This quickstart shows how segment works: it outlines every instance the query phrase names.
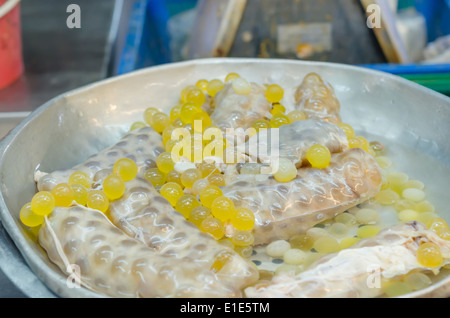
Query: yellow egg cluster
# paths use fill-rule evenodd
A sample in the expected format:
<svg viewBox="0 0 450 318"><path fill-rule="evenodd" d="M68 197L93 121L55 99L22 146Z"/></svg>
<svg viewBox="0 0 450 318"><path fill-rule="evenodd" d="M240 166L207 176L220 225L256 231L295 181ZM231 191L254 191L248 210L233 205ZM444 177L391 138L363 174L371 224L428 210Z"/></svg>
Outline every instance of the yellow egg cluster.
<svg viewBox="0 0 450 318"><path fill-rule="evenodd" d="M375 198L381 205L393 207L397 213L398 220L402 222L417 221L422 223L437 233L442 239L450 240L450 232L447 226L442 222L435 210L435 208L427 199L424 185L421 181L409 178L409 176L403 172L393 171L394 172L385 173L382 188ZM380 157L376 157L385 169L389 168L391 163ZM438 224L440 222L444 225L432 227L434 223Z"/></svg>
<svg viewBox="0 0 450 318"><path fill-rule="evenodd" d="M167 182L162 185L160 189L160 194L169 201L174 208L184 216L189 221L198 226L200 230L211 235L217 240L227 240L232 243L234 247L250 246L253 242L253 236L252 232L255 222L255 218L253 212L248 209L240 207L236 208L233 201L225 196L220 187L225 185L225 180L223 175L217 169L214 164L204 162L195 168L187 169L180 173L173 169L166 177ZM226 236L226 229L228 225L234 228L231 235ZM173 176L170 179L169 174Z"/></svg>
<svg viewBox="0 0 450 318"><path fill-rule="evenodd" d="M236 73L229 73L226 77L224 82L219 79L209 80L203 79L198 80L195 85L188 85L181 90L180 97L180 104L171 108L169 115L163 116L158 109L151 107L147 108L144 113L144 122L160 133L165 149L156 159L156 167L148 170L144 173L144 178L151 182L164 198L179 212L184 215L186 219L198 226L200 230L211 235L222 243L231 245L237 249L251 246L253 242L252 230L255 222L255 218L252 211L241 207L236 208L233 201L224 196L220 187L225 186L225 177L214 163L203 160L203 154L222 157L223 153L216 153L226 149L229 145L227 140L205 135L206 128L219 129L212 125L211 119L207 111L208 107L203 107L223 89L226 83L230 83L235 94L246 95L251 92L251 84ZM278 125L289 123L289 119L284 113L285 109L281 104L273 105L280 110L280 120L274 121L264 120L259 127L269 128ZM176 164L182 156L196 166L185 169L176 169ZM181 134L177 134L176 128L186 128ZM226 234L226 227L234 228L230 234ZM295 121L302 117L297 114L293 114ZM141 127L141 123L135 123L133 129ZM273 92L279 96L280 90Z"/></svg>
<svg viewBox="0 0 450 318"><path fill-rule="evenodd" d="M80 171L73 172L69 177L67 183L61 183L56 185L50 192L46 191L40 191L33 196L31 202L25 204L21 209L19 216L22 223L29 227L33 227L40 226L44 221L44 217L50 214L55 207L68 207L74 204L82 205L105 213L109 207L109 203L122 197L125 191L125 182L135 178L138 170L136 163L132 160L127 158L122 158L115 162L113 169L113 173L105 178L102 184L102 189L92 189L91 186L93 182L87 173Z"/></svg>

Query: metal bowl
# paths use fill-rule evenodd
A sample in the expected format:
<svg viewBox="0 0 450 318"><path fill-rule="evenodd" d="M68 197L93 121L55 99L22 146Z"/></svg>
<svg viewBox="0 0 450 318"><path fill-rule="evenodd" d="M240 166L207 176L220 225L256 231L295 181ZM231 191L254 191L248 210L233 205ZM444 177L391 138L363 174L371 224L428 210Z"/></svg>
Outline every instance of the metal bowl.
<svg viewBox="0 0 450 318"><path fill-rule="evenodd" d="M276 82L286 87L286 104L288 104L293 88L299 85L307 73L316 72L333 85L341 105L341 113L344 121L352 124L359 133L372 139L378 139L399 150L393 160L401 170L422 181L427 185L428 196L444 219L450 222L450 212L445 201L450 184L450 131L448 124L450 117L450 99L444 96L406 80L389 74L358 67L338 64L288 60L242 59L204 59L152 67L92 84L56 97L38 108L11 132L0 144L0 165L1 187L0 201L1 219L5 229L25 260L26 264L2 258L2 265L12 280L30 296L94 297L99 295L84 288L66 288L66 278L47 258L46 254L36 243L32 235L21 223L18 216L20 207L30 199L36 190L33 174L37 167L42 171L68 168L82 161L92 154L118 141L134 121L142 120L143 109L152 106L167 110L178 103L181 88L203 78L224 78L228 72L237 72L248 80L263 83ZM450 275L444 275L428 288L406 295L410 297L439 297L450 296ZM34 274L27 273L20 277L29 267ZM15 265L17 272L10 267Z"/></svg>

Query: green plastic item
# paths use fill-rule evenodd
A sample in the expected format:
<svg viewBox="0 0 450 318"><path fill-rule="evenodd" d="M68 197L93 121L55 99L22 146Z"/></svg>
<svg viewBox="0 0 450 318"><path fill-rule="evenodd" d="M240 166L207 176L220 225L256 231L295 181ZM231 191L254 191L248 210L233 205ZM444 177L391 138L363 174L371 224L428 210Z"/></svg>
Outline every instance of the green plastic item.
<svg viewBox="0 0 450 318"><path fill-rule="evenodd" d="M450 73L437 73L433 74L400 74L400 76L404 78L431 89L446 95L450 97Z"/></svg>

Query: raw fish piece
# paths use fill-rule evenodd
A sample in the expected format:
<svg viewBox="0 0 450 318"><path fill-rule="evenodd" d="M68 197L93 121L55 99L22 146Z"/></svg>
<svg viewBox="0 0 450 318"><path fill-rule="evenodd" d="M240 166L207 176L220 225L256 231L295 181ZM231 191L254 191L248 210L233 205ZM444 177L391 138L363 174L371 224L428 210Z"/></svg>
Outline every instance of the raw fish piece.
<svg viewBox="0 0 450 318"><path fill-rule="evenodd" d="M442 266L450 263L450 241L441 239L437 234L426 228L423 224L416 222L404 223L382 230L377 236L364 239L347 249L324 256L314 263L306 270L296 275L292 273L285 273L275 276L271 282L258 284L245 290L246 296L253 298L258 297L281 298L290 297L295 298L318 297L357 297L364 298L381 296L382 292L380 278L388 279L407 274L412 271L438 271L439 268L426 268L417 262L416 254L418 248L422 243L431 242L439 246L444 260Z"/></svg>
<svg viewBox="0 0 450 318"><path fill-rule="evenodd" d="M289 182L281 183L277 181L270 175L237 175L222 189L225 196L231 198L237 206L249 208L255 214L256 220L254 230L255 244L263 244L279 239L287 239L295 234L304 232L313 226L373 197L379 192L381 185L381 172L376 160L369 154L360 148L354 148L341 153L333 154L329 167L325 169L317 169L309 167L300 168L295 179Z"/></svg>

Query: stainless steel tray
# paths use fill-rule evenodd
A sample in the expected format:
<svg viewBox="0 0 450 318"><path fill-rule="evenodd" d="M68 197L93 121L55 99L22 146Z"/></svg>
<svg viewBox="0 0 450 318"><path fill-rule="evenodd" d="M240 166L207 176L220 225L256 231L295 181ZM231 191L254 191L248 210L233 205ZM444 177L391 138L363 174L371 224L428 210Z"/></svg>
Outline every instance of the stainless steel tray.
<svg viewBox="0 0 450 318"><path fill-rule="evenodd" d="M178 103L181 88L201 78L223 78L228 72L237 72L249 80L259 82L277 82L287 88L286 95L292 94L290 88L297 86L308 72L317 72L333 85L342 106L342 116L345 121L352 124L359 133L382 139L393 145L398 145L426 155L446 171L450 171L450 130L448 124L450 117L450 99L416 84L392 75L362 68L339 64L269 59L204 59L152 67L92 84L56 97L40 107L16 127L0 144L0 215L4 227L22 255L27 265L42 284L28 284L29 276L20 277L21 272L8 271L13 280L23 285L28 289L37 289L35 295L55 295L65 297L94 297L98 295L83 288L67 288L66 279L54 265L49 262L45 254L20 223L18 216L20 207L31 198L35 191L33 175L36 168L45 171L71 167L101 149L114 143L126 132L133 121L140 120L144 109L150 106L166 109ZM431 197L442 217L450 222L450 212L444 200L450 181L436 170L436 164L429 164L415 160L415 156L394 158L404 171L430 185ZM407 295L412 296L450 296L450 277L446 276L426 289Z"/></svg>

